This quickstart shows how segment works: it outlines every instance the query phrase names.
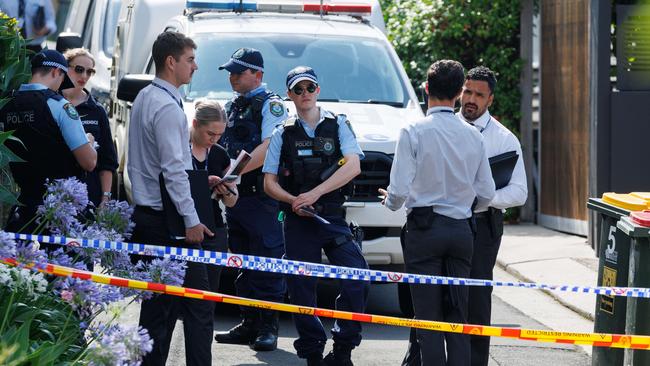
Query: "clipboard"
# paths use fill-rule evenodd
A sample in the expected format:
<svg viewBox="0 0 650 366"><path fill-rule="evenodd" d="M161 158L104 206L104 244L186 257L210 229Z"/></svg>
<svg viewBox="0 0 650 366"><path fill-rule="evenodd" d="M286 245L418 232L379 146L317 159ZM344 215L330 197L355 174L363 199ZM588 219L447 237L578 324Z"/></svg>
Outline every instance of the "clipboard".
<svg viewBox="0 0 650 366"><path fill-rule="evenodd" d="M516 151L511 151L488 158L496 189L500 189L508 185L511 179L514 168L518 160L519 156Z"/></svg>
<svg viewBox="0 0 650 366"><path fill-rule="evenodd" d="M216 232L216 223L208 182L208 172L205 170L186 170L190 186L190 191L199 220L204 225L212 232ZM166 188L162 172L159 176L160 189L163 208L169 232L172 239L185 239L185 226L183 218L178 212Z"/></svg>

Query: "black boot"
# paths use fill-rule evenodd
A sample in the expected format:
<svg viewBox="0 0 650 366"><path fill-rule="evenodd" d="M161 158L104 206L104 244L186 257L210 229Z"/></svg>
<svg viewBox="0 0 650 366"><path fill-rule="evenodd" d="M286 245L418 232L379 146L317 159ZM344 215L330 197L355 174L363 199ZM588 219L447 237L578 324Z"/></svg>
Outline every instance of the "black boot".
<svg viewBox="0 0 650 366"><path fill-rule="evenodd" d="M255 319L248 317L244 317L241 323L232 328L228 331L224 332L216 332L214 339L217 343L234 344L249 344L254 341L257 335L256 323Z"/></svg>
<svg viewBox="0 0 650 366"><path fill-rule="evenodd" d="M351 353L352 347L340 345L338 345L335 343L331 352L325 357L323 361L323 365L330 366L353 366L351 359Z"/></svg>
<svg viewBox="0 0 650 366"><path fill-rule="evenodd" d="M316 354L318 355L314 355L307 357L307 366L323 366L323 359L321 354Z"/></svg>
<svg viewBox="0 0 650 366"><path fill-rule="evenodd" d="M274 351L277 347L277 343L279 324L279 315L277 311L265 310L260 310L260 327L257 336L250 346L253 350L260 351Z"/></svg>

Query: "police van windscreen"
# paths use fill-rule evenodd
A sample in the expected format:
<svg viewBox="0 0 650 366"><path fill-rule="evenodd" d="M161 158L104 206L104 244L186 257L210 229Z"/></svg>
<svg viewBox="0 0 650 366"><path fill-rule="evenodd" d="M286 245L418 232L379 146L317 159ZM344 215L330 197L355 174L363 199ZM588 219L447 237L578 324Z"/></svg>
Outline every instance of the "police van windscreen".
<svg viewBox="0 0 650 366"><path fill-rule="evenodd" d="M202 98L219 99L228 99L233 96L228 72L217 67L227 62L234 51L241 47L250 47L260 50L264 58L264 81L268 88L282 96L286 96L286 76L289 70L297 66L303 65L312 67L318 75L321 92L318 100L366 103L381 103L402 107L407 105L409 96L405 83L401 78L397 66L386 45L379 41L365 38L254 34L241 35L204 34L193 37L197 44L196 59L199 66L186 90L185 95L190 99Z"/></svg>

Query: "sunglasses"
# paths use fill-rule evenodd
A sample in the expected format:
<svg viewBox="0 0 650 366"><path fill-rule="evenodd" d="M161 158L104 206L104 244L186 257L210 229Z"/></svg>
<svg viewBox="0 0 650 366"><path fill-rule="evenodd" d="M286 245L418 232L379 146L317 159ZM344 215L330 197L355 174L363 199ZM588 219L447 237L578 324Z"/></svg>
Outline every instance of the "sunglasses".
<svg viewBox="0 0 650 366"><path fill-rule="evenodd" d="M88 77L89 77L93 76L96 72L96 70L91 68L86 69L85 67L78 65L74 65L76 66L71 66L73 67L73 71L78 74L82 74L85 72Z"/></svg>
<svg viewBox="0 0 650 366"><path fill-rule="evenodd" d="M311 94L315 92L318 86L312 83L305 88L304 89L298 86L295 86L292 90L293 93L297 95L300 95L304 92L302 91L306 91Z"/></svg>

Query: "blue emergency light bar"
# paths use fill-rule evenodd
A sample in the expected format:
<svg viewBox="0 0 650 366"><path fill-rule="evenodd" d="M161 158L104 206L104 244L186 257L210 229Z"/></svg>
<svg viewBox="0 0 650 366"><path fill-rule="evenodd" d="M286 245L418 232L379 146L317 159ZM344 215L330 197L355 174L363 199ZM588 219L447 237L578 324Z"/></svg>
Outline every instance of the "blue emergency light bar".
<svg viewBox="0 0 650 366"><path fill-rule="evenodd" d="M186 3L186 8L191 11L213 11L232 12L236 11L249 12L265 12L298 13L347 14L358 16L363 15L369 15L371 12L371 5L367 4L358 4L326 3L322 4L313 2L309 3L305 3L301 1L295 1L285 0L281 2L276 0L241 1L237 0L188 0Z"/></svg>

